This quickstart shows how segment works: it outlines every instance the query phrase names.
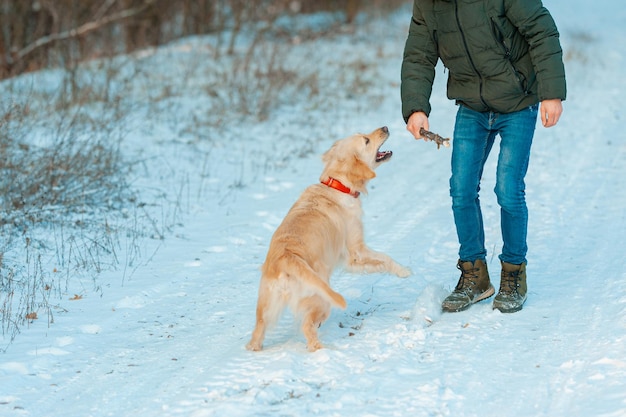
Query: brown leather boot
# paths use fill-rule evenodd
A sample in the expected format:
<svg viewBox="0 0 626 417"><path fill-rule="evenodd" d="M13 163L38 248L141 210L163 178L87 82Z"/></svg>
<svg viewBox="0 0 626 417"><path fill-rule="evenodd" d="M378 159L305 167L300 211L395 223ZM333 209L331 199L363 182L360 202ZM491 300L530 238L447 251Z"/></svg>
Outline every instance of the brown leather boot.
<svg viewBox="0 0 626 417"><path fill-rule="evenodd" d="M502 265L500 288L494 300L493 308L499 310L503 313L511 313L521 310L527 297L526 264L515 265L501 261Z"/></svg>
<svg viewBox="0 0 626 417"><path fill-rule="evenodd" d="M469 308L472 304L490 297L495 293L495 288L491 285L487 267L483 260L478 259L473 263L470 261L458 261L457 267L461 272L461 276L455 290L442 302L442 310L445 312L457 312Z"/></svg>

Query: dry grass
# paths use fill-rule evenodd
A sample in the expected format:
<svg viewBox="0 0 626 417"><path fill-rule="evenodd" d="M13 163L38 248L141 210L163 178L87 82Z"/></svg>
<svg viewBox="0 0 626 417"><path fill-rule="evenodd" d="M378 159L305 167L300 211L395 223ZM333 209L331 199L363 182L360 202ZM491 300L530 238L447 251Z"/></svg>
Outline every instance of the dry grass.
<svg viewBox="0 0 626 417"><path fill-rule="evenodd" d="M122 158L118 141L112 135L113 131L96 132L94 124L85 123L83 116L69 108L59 112L57 103L53 106L60 115L45 144L35 144L38 130L26 100L21 103L0 103L0 176L0 232L0 311L3 335L12 341L22 325L33 319L47 317L50 324L53 320L53 300L63 295L73 274L93 275L119 264L117 257L120 233L124 228L135 239L141 234L135 223L127 219L137 201L135 194L126 181L131 165Z"/></svg>

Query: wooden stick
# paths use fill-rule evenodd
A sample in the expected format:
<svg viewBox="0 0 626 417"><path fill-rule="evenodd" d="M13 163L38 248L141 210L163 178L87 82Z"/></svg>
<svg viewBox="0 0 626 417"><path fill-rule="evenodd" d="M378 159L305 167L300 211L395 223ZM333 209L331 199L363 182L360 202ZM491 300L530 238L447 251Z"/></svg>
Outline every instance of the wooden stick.
<svg viewBox="0 0 626 417"><path fill-rule="evenodd" d="M420 128L420 135L421 135L427 139L433 141L437 144L437 146L438 150L442 144L445 148L450 146L450 138L444 138L441 136L435 133L428 131L423 128Z"/></svg>

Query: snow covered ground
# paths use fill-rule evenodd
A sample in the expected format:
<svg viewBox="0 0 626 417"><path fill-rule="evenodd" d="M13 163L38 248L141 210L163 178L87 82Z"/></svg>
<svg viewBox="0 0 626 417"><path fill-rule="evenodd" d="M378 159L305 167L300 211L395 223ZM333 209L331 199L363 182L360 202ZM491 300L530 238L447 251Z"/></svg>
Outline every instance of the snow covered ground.
<svg viewBox="0 0 626 417"><path fill-rule="evenodd" d="M621 111L626 90L626 11L621 1L545 0L559 26L566 58L569 94L560 124L552 129L537 128L527 183L527 197L530 213L529 298L522 311L508 316L492 310L490 300L458 314L440 314L440 303L459 278L455 268L457 248L448 192L450 150L410 138L400 117L399 74L402 50L410 15L409 5L383 21L367 22L353 32L300 45L301 60L319 72L321 94L333 91L327 106L300 100L270 114L266 121L230 125L221 132L205 132L210 141L185 136L183 125L211 111L203 100L202 71L191 67L201 62L203 37L176 42L143 59L154 61L155 74L185 74L187 88L164 102L168 117L144 122L138 114L127 147L151 163L136 183L151 193L157 188L181 198L180 227L162 242L147 242L146 254L157 252L132 272L104 272L99 279L102 291L81 288L82 299L72 301L73 287L60 302L54 325L35 320L0 356L0 416L359 416L588 416L617 417L626 415L626 186L626 138ZM244 347L252 331L260 267L273 231L301 191L319 178L320 156L334 140L357 131L368 131L387 124L392 134L385 148L394 150L392 161L380 168L364 201L366 240L372 248L385 251L415 272L407 280L380 274L362 276L336 271L332 285L349 302L346 311L335 310L319 332L326 349L308 354L303 337L288 315L267 338L263 352L247 352ZM499 216L493 190L495 160L492 156L485 170L482 196L492 275L498 283ZM456 107L445 98L445 74L439 72L433 95L432 131L451 135ZM345 89L357 85L368 86L359 92Z"/></svg>

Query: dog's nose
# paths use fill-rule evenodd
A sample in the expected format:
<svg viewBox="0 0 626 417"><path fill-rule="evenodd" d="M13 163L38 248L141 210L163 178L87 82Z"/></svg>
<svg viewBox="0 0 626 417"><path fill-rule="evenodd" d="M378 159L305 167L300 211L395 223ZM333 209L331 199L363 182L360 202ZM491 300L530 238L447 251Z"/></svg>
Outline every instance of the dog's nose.
<svg viewBox="0 0 626 417"><path fill-rule="evenodd" d="M381 129L384 133L388 133L389 131L387 126L383 126Z"/></svg>

